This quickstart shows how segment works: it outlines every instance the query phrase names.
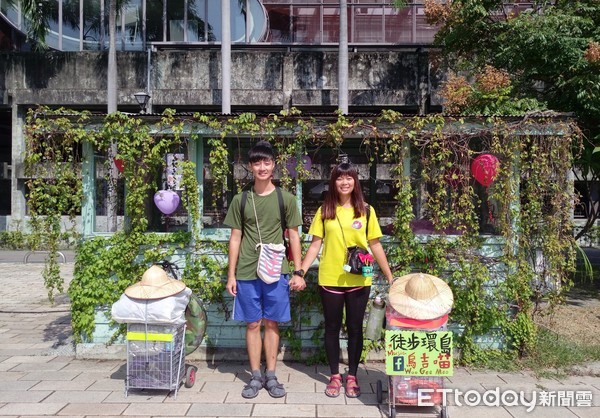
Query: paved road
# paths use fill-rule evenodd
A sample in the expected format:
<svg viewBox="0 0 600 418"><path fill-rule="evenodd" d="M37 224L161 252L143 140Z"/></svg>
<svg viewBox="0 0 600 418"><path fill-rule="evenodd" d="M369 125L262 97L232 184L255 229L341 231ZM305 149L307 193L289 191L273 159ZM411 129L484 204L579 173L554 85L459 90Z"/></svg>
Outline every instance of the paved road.
<svg viewBox="0 0 600 418"><path fill-rule="evenodd" d="M359 370L358 378L364 394L358 399L328 398L323 394L328 372L325 367L281 361L277 374L289 393L283 398L273 400L264 390L253 400L242 399L240 393L249 376L246 364L238 361L193 361L198 368L197 381L192 388L181 387L176 396L163 390L132 390L125 397L126 360L82 360L75 357L70 330L69 299L64 295L59 295L54 306L48 302L41 275L42 263L3 262L0 266L0 381L0 416L29 417L48 415L71 417L132 416L275 417L384 417L388 415L387 393L381 406L377 402L376 390L378 381L384 382L383 388L387 390L387 376L381 363L370 362ZM591 365L579 376L571 376L560 379L537 379L528 373L503 373L456 368L454 375L446 380L444 386L448 391L448 411L452 417L521 418L546 417L599 417L600 410L600 365ZM504 401L514 406L467 406L485 393L490 402L495 394L505 396ZM435 416L429 407L412 408L398 408L398 416ZM523 391L526 401L536 400L533 412L527 412L524 402L512 402L511 393ZM68 284L72 275L73 263L60 266ZM466 399L456 391L470 392L471 399ZM540 406L543 399L547 399L553 406ZM592 406L573 406L577 403L588 402Z"/></svg>

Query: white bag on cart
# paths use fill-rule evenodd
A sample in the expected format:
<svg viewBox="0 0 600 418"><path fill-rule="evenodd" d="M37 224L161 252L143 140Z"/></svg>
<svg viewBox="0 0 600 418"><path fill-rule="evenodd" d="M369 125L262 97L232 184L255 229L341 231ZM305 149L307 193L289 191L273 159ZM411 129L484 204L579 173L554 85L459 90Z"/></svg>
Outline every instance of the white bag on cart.
<svg viewBox="0 0 600 418"><path fill-rule="evenodd" d="M127 369L125 383L125 397L130 389L167 389L175 392L175 399L179 385L183 382L187 388L192 387L195 381L197 367L185 364L185 345L184 340L186 325L185 311L190 301L192 290L181 281L168 277L164 269L153 264L143 275L140 281L126 288L120 299L113 304L111 312L113 318L116 322L127 323Z"/></svg>
<svg viewBox="0 0 600 418"><path fill-rule="evenodd" d="M183 291L171 296L159 299L149 300L131 298L124 294L112 306L111 313L112 319L119 323L139 323L180 325L186 322L185 314L185 310L189 302L192 290L186 287Z"/></svg>

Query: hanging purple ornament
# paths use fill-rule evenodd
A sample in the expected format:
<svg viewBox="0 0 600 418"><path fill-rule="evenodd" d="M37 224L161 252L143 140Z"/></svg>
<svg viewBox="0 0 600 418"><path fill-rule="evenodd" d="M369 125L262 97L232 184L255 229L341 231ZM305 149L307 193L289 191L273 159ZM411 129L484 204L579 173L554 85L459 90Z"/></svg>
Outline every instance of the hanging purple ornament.
<svg viewBox="0 0 600 418"><path fill-rule="evenodd" d="M169 215L175 212L178 207L180 202L180 198L178 194L174 191L170 190L158 190L154 196L154 202L158 209L165 215Z"/></svg>

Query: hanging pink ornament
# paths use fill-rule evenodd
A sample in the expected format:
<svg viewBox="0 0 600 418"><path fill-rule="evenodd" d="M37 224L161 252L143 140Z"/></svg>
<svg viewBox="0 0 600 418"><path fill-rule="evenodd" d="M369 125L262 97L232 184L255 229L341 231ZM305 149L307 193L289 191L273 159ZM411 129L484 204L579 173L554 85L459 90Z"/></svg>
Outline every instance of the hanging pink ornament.
<svg viewBox="0 0 600 418"><path fill-rule="evenodd" d="M499 166L499 162L497 158L491 154L481 154L472 161L471 167L471 171L473 175L478 182L485 187L487 187L492 184L497 174L497 170Z"/></svg>
<svg viewBox="0 0 600 418"><path fill-rule="evenodd" d="M154 196L154 202L157 207L163 214L168 215L172 214L176 210L179 205L180 201L180 197L175 191L169 190L158 190Z"/></svg>
<svg viewBox="0 0 600 418"><path fill-rule="evenodd" d="M286 161L286 168L288 171L291 177L296 177L297 175L297 158L293 156ZM303 156L302 159L303 166L304 170L309 171L311 171L310 170L312 166L312 161L310 157L308 156Z"/></svg>
<svg viewBox="0 0 600 418"><path fill-rule="evenodd" d="M123 173L124 169L124 162L122 159L114 158L113 160L116 167L119 172L119 173Z"/></svg>

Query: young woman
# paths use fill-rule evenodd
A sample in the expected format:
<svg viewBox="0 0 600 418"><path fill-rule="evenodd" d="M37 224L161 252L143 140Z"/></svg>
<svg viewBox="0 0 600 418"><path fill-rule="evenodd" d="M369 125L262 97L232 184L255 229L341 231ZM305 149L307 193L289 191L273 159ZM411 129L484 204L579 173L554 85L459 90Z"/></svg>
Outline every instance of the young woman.
<svg viewBox="0 0 600 418"><path fill-rule="evenodd" d="M340 346L339 339L344 307L346 311L346 325L348 336L348 373L346 377L345 396L353 398L360 396L360 390L356 376L363 346L363 320L370 293L372 278L350 273L345 270L347 247L358 246L370 250L389 283L394 280L382 246L379 240L382 234L374 209L365 203L356 168L348 163L341 163L333 169L329 182L329 187L322 206L318 209L308 233L313 236L310 246L302 263L302 270L306 271L312 264L318 255L323 244L323 249L320 261L318 278L325 323L325 348L330 368L331 378L325 390L326 395L332 397L339 396L343 381L339 369ZM371 211L367 217L367 210Z"/></svg>

